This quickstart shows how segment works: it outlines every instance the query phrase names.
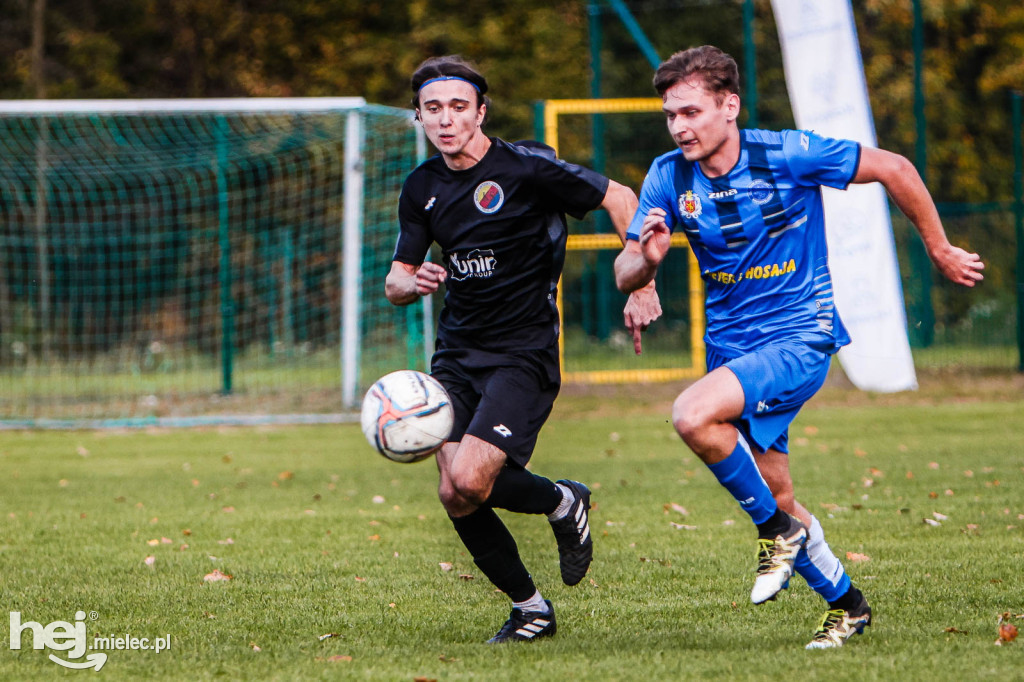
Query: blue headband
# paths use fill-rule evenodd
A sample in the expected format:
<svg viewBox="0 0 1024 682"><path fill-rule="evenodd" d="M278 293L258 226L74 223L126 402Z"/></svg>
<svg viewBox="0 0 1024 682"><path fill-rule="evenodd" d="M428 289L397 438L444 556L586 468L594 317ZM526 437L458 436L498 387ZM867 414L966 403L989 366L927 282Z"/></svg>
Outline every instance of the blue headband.
<svg viewBox="0 0 1024 682"><path fill-rule="evenodd" d="M439 81L449 81L453 80L460 81L470 84L479 94L480 89L477 85L464 78L456 76L439 76L427 80L421 84L417 92L427 85Z"/></svg>

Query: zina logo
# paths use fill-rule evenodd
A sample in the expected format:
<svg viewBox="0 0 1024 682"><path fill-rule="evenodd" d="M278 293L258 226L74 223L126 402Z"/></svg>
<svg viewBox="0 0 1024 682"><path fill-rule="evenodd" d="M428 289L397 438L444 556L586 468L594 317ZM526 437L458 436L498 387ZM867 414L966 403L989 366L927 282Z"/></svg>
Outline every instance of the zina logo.
<svg viewBox="0 0 1024 682"><path fill-rule="evenodd" d="M10 612L10 650L21 649L23 630L32 630L33 649L40 650L45 648L57 651L71 650L67 654L70 660L80 658L87 649L85 620L86 616L85 611L76 611L74 623L55 621L46 626L32 621L21 623L21 612ZM107 653L91 653L81 662L61 659L50 653L49 659L62 666L74 669L94 668L98 672L107 661Z"/></svg>
<svg viewBox="0 0 1024 682"><path fill-rule="evenodd" d="M458 252L450 254L450 260L452 272L452 279L456 281L462 281L470 277L485 278L491 277L495 272L496 260L492 249L474 249L461 258Z"/></svg>

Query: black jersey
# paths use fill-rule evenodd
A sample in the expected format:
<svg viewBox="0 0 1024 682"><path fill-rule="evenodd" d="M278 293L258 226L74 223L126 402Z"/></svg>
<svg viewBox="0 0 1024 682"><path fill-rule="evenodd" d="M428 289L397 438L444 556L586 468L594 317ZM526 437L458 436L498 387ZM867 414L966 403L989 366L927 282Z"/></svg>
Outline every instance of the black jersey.
<svg viewBox="0 0 1024 682"><path fill-rule="evenodd" d="M421 265L432 241L440 245L447 274L445 301L438 327L438 348L473 348L502 351L549 347L558 340L556 289L564 261L567 232L565 213L579 218L602 203L610 180L594 171L556 159L549 148L511 144L493 137L484 157L470 169L450 170L440 155L430 158L407 177L399 202L400 232L393 260L411 265Z"/></svg>

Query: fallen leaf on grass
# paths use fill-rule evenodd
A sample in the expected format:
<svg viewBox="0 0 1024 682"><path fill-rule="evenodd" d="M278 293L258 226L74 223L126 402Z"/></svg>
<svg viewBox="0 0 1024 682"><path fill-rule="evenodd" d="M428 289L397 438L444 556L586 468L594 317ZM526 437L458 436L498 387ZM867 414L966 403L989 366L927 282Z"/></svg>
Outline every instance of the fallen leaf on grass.
<svg viewBox="0 0 1024 682"><path fill-rule="evenodd" d="M439 656L439 660L444 663L450 663L458 661L459 659L455 657L450 657L443 654Z"/></svg>
<svg viewBox="0 0 1024 682"><path fill-rule="evenodd" d="M674 511L684 516L688 516L688 510L677 503L672 502L664 505L663 506L664 511L666 514L670 511Z"/></svg>
<svg viewBox="0 0 1024 682"><path fill-rule="evenodd" d="M334 655L325 659L329 662L350 662L354 659L349 655Z"/></svg>
<svg viewBox="0 0 1024 682"><path fill-rule="evenodd" d="M998 621L998 638L995 642L996 645L1000 645L1014 641L1017 637L1019 633L1018 628L1008 621L1015 618L1024 618L1024 614L1015 616L1007 611L1000 615Z"/></svg>
<svg viewBox="0 0 1024 682"><path fill-rule="evenodd" d="M847 551L846 556L847 560L855 563L871 561L871 557L867 555L861 553L851 552Z"/></svg>
<svg viewBox="0 0 1024 682"><path fill-rule="evenodd" d="M336 633L327 633L322 635L318 638L321 642L331 638L340 637L340 634Z"/></svg>
<svg viewBox="0 0 1024 682"><path fill-rule="evenodd" d="M940 513L938 512L934 512L933 510L933 518L938 521L943 521L948 520L948 516Z"/></svg>
<svg viewBox="0 0 1024 682"><path fill-rule="evenodd" d="M147 545L152 546L157 546L161 543L159 539L151 539L147 541Z"/></svg>
<svg viewBox="0 0 1024 682"><path fill-rule="evenodd" d="M955 627L949 627L944 630L946 633L961 634L969 634L969 631L961 630Z"/></svg>
<svg viewBox="0 0 1024 682"><path fill-rule="evenodd" d="M153 556L147 556L144 560L144 565L152 567L155 563L155 557Z"/></svg>
<svg viewBox="0 0 1024 682"><path fill-rule="evenodd" d="M458 578L461 580L466 581L470 581L474 580L474 576L470 574L459 574Z"/></svg>
<svg viewBox="0 0 1024 682"><path fill-rule="evenodd" d="M924 518L923 521L926 524L934 527L941 526L941 522L934 519L928 518Z"/></svg>
<svg viewBox="0 0 1024 682"><path fill-rule="evenodd" d="M693 525L681 524L673 522L670 522L670 524L674 529L681 530L679 529L686 530L696 530L699 528Z"/></svg>
<svg viewBox="0 0 1024 682"><path fill-rule="evenodd" d="M365 582L366 580L365 578L357 576L354 577L355 581L360 582Z"/></svg>
<svg viewBox="0 0 1024 682"><path fill-rule="evenodd" d="M453 570L453 566L451 563L447 562L439 562L439 566L441 570L447 572Z"/></svg>
<svg viewBox="0 0 1024 682"><path fill-rule="evenodd" d="M250 641L250 646L253 651L258 652L262 651L261 647L256 644L257 643L251 642Z"/></svg>
<svg viewBox="0 0 1024 682"><path fill-rule="evenodd" d="M232 575L221 572L219 569L215 569L215 570L208 574L204 576L204 582L210 582L229 581L233 579Z"/></svg>
<svg viewBox="0 0 1024 682"><path fill-rule="evenodd" d="M372 502L375 504L382 504L385 502L385 498L380 495L376 495L372 497Z"/></svg>
<svg viewBox="0 0 1024 682"><path fill-rule="evenodd" d="M999 628L999 642L1012 642L1018 637L1018 628L1012 624L1008 623L1003 623Z"/></svg>
<svg viewBox="0 0 1024 682"><path fill-rule="evenodd" d="M413 678L413 682L437 682L436 678L430 678L423 676L418 676Z"/></svg>

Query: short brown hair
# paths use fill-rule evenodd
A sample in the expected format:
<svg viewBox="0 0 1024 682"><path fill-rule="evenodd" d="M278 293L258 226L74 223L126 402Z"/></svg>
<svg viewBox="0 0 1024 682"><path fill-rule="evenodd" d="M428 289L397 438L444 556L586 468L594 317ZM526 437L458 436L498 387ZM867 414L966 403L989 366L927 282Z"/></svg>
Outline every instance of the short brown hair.
<svg viewBox="0 0 1024 682"><path fill-rule="evenodd" d="M713 93L717 104L721 104L727 94L739 94L739 76L737 64L732 57L717 47L705 45L677 52L659 65L653 80L654 89L662 96L669 88L694 76L698 77L703 83L705 89Z"/></svg>
<svg viewBox="0 0 1024 682"><path fill-rule="evenodd" d="M489 104L489 99L485 97L488 87L486 79L468 62L459 55L449 55L427 59L418 66L411 79L411 86L414 93L412 104L414 108L420 108L419 91L426 82L436 78L448 77L463 80L473 85L477 93L477 108L483 104Z"/></svg>

